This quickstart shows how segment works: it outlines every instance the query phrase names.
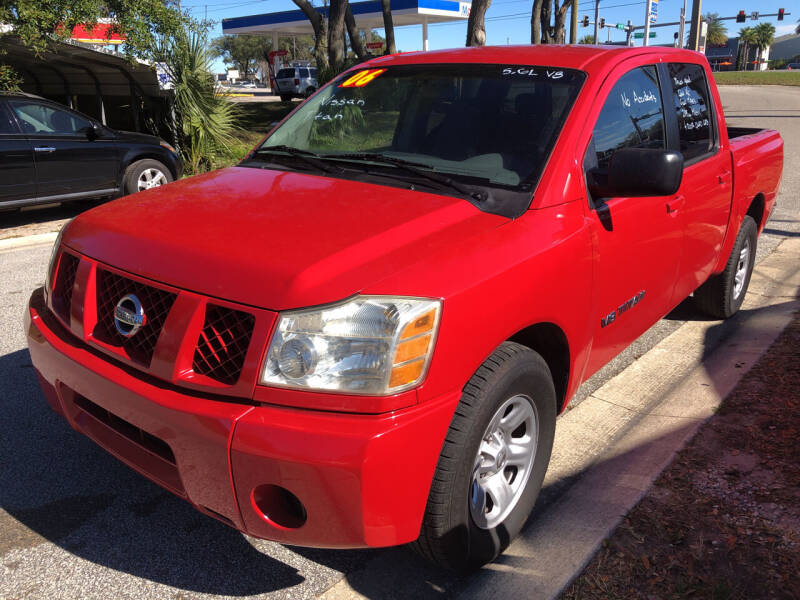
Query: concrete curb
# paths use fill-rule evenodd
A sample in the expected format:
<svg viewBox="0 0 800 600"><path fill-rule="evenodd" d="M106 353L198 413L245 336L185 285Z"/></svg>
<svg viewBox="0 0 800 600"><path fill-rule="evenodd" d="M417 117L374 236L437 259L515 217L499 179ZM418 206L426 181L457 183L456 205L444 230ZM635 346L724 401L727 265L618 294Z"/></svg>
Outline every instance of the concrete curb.
<svg viewBox="0 0 800 600"><path fill-rule="evenodd" d="M559 418L553 455L535 517L531 519L521 536L495 561L467 579L443 582L448 594L468 598L555 598L577 577L602 544L696 432L790 322L794 312L800 309L800 237L783 241L755 270L744 306L738 315L727 321L689 321L574 408ZM328 599L367 598L357 590L376 590L376 578L389 577L390 562L379 558L348 576L320 597ZM402 589L392 589L385 597L405 597Z"/></svg>
<svg viewBox="0 0 800 600"><path fill-rule="evenodd" d="M59 232L50 232L48 233L38 234L26 236L0 239L0 251L35 245L48 244L53 244Z"/></svg>

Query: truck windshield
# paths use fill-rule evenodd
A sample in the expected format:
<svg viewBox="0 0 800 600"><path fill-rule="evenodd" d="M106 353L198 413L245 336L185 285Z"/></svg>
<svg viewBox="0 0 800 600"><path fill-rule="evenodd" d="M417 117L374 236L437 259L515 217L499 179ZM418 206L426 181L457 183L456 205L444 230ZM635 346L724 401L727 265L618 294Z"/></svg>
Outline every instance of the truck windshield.
<svg viewBox="0 0 800 600"><path fill-rule="evenodd" d="M401 161L460 182L503 188L508 191L531 191L537 181L584 79L583 72L559 68L534 66L457 64L453 65L416 65L365 68L342 76L308 101L265 141L259 150L286 148L312 153L314 157L345 166L345 162L366 161L375 166L384 156L398 165Z"/></svg>

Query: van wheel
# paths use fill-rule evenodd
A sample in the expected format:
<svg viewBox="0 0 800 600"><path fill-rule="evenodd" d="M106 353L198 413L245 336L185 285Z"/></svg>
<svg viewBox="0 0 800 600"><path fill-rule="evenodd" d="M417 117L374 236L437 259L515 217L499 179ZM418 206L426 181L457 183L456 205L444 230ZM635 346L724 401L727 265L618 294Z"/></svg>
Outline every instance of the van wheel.
<svg viewBox="0 0 800 600"><path fill-rule="evenodd" d="M124 185L125 194L131 194L148 189L161 186L173 181L172 175L168 168L162 163L156 160L150 159L145 159L134 162L130 165L125 172Z"/></svg>
<svg viewBox="0 0 800 600"><path fill-rule="evenodd" d="M290 95L281 94L280 97L281 102L287 102L291 100L292 96Z"/></svg>
<svg viewBox="0 0 800 600"><path fill-rule="evenodd" d="M757 245L757 225L751 216L745 216L723 273L712 276L694 292L694 299L699 309L711 316L721 319L728 319L740 309L747 291L752 273Z"/></svg>
<svg viewBox="0 0 800 600"><path fill-rule="evenodd" d="M507 342L497 348L475 373L465 387L449 429L437 464L419 537L411 546L422 556L440 566L462 572L475 569L497 557L517 535L531 512L540 490L549 461L554 437L556 410L556 396L550 370L540 355L519 344Z"/></svg>
<svg viewBox="0 0 800 600"><path fill-rule="evenodd" d="M311 86L307 88L305 94L306 97L311 97L309 96L313 95L316 90L313 86Z"/></svg>

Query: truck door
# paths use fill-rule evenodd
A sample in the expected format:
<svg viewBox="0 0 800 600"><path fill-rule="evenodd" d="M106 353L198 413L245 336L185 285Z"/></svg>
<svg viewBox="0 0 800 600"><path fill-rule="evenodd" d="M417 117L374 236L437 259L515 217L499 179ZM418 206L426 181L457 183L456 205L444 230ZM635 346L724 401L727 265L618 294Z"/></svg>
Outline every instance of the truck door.
<svg viewBox="0 0 800 600"><path fill-rule="evenodd" d="M669 80L664 87L668 109L672 114L666 114L668 126L678 130L676 138L669 145L683 154L685 168L679 193L686 199L678 210L683 232L679 270L672 305L677 305L708 278L721 250L731 208L732 192L732 174L731 155L727 148L721 148L721 136L719 118L715 111L704 69L698 64L670 63L662 67Z"/></svg>
<svg viewBox="0 0 800 600"><path fill-rule="evenodd" d="M665 314L669 307L677 274L682 232L679 223L668 207L681 199L673 197L590 198L589 218L593 231L595 253L594 282L595 295L594 338L589 368L593 371L616 355ZM592 137L584 157L584 169L588 173L596 169L602 174L616 150L629 147L650 148L666 148L666 131L663 107L656 67L647 65L632 69L621 76L605 96L602 89L598 97L603 101L602 109L593 126Z"/></svg>

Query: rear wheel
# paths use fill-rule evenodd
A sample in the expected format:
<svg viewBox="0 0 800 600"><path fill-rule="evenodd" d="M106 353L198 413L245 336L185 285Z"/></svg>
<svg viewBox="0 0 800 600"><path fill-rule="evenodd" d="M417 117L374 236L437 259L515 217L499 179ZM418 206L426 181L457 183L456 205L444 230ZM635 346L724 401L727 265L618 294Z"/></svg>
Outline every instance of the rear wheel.
<svg viewBox="0 0 800 600"><path fill-rule="evenodd" d="M725 268L723 272L708 279L694 294L696 304L703 312L720 319L727 319L740 309L748 288L754 263L757 245L757 225L751 216L745 216Z"/></svg>
<svg viewBox="0 0 800 600"><path fill-rule="evenodd" d="M162 163L156 160L150 159L144 159L132 163L126 170L124 181L124 189L126 194L130 194L160 186L173 181L172 175L168 168Z"/></svg>
<svg viewBox="0 0 800 600"><path fill-rule="evenodd" d="M281 94L280 96L280 100L283 102L287 102L291 100L292 96L291 95Z"/></svg>
<svg viewBox="0 0 800 600"><path fill-rule="evenodd" d="M309 96L313 95L316 90L317 89L312 86L311 86L307 88L305 94L306 97L311 97Z"/></svg>
<svg viewBox="0 0 800 600"><path fill-rule="evenodd" d="M475 569L497 557L517 535L528 517L538 495L550 457L555 429L556 396L549 368L540 355L518 344L508 342L501 345L481 366L465 387L451 424L437 465L419 538L411 546L427 559L441 566L460 571Z"/></svg>

